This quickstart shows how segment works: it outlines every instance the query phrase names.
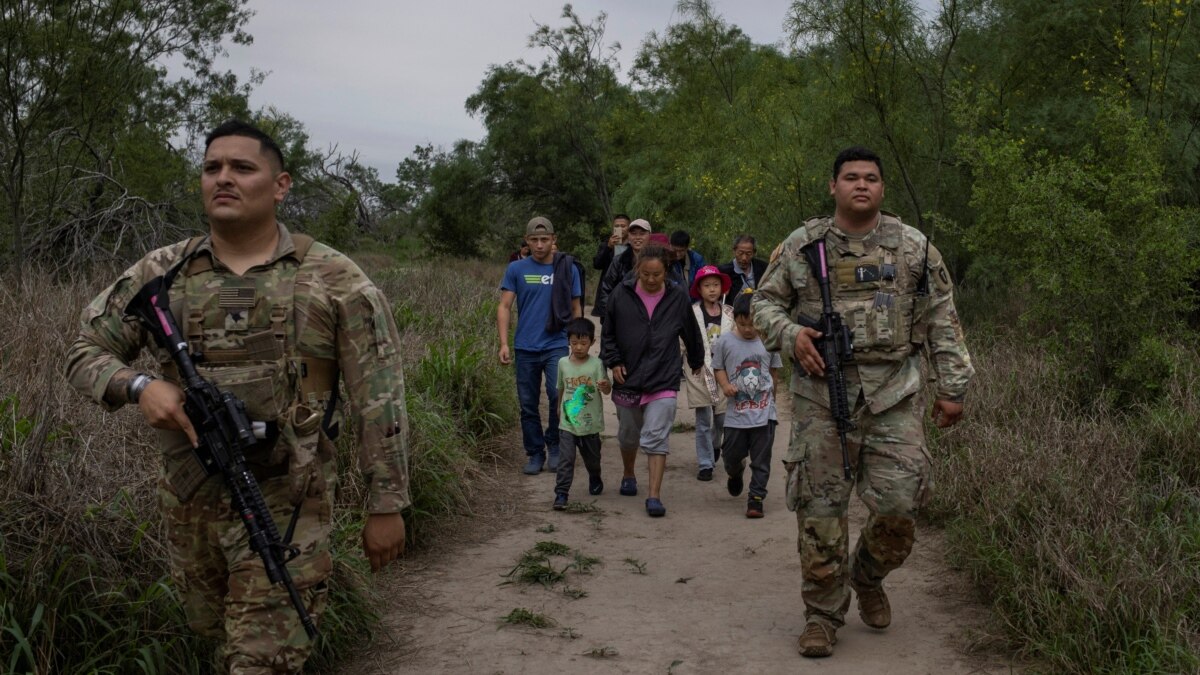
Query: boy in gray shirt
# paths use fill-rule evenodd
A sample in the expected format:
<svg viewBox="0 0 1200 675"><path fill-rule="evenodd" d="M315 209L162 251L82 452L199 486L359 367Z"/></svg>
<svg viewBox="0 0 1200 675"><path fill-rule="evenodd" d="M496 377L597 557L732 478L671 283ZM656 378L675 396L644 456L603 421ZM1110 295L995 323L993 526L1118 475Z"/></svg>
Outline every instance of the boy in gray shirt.
<svg viewBox="0 0 1200 675"><path fill-rule="evenodd" d="M735 331L721 336L713 345L712 366L717 382L729 400L725 422L725 432L722 448L728 491L733 496L739 496L743 490L743 465L746 458L750 459L751 477L746 514L747 519L764 517L763 502L767 492L776 417L774 397L774 380L782 363L778 353L769 353L759 338L751 314L751 294L738 295L734 303Z"/></svg>

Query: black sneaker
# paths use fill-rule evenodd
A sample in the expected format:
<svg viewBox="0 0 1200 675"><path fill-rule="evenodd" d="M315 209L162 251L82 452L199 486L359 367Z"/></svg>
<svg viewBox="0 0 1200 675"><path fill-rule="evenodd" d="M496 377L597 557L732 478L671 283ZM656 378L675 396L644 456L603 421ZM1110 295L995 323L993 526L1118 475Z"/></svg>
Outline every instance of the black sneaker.
<svg viewBox="0 0 1200 675"><path fill-rule="evenodd" d="M764 508L764 501L762 497L751 496L748 502L745 517L754 519L764 517L765 513Z"/></svg>
<svg viewBox="0 0 1200 675"><path fill-rule="evenodd" d="M599 495L603 492L604 486L602 479L599 475L589 475L589 494L594 496Z"/></svg>
<svg viewBox="0 0 1200 675"><path fill-rule="evenodd" d="M743 477L741 474L735 475L730 474L727 480L727 488L730 495L735 497L740 495L742 493L744 485L743 481Z"/></svg>
<svg viewBox="0 0 1200 675"><path fill-rule="evenodd" d="M553 505L553 510L564 511L568 503L568 494L564 493L557 493Z"/></svg>
<svg viewBox="0 0 1200 675"><path fill-rule="evenodd" d="M713 479L713 468L701 468L697 475L697 480L707 482Z"/></svg>

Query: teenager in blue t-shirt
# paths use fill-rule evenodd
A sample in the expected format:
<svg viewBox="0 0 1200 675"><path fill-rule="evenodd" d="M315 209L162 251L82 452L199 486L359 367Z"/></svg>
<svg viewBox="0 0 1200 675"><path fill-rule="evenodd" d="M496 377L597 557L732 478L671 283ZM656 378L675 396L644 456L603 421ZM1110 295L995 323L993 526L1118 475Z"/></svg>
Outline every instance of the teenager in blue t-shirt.
<svg viewBox="0 0 1200 675"><path fill-rule="evenodd" d="M497 324L500 343L499 356L501 364L513 363L514 357L509 348L508 337L512 306L516 302L518 319L513 342L515 350L515 373L520 406L523 443L528 460L523 470L527 474L538 474L546 463L548 450L550 471L556 470L559 454L558 414L554 404L558 394L556 386L558 361L569 353L564 321L556 332L547 331L547 325L556 308L561 318L568 310L572 318L582 316L580 280L571 257L553 252L556 239L552 223L544 217L535 217L527 225L525 239L531 250L530 257L509 263L501 287L501 297L497 313ZM541 426L539 407L543 376L549 404L549 418L544 432ZM556 269L565 274L556 286ZM569 293L566 287L565 275L569 275Z"/></svg>

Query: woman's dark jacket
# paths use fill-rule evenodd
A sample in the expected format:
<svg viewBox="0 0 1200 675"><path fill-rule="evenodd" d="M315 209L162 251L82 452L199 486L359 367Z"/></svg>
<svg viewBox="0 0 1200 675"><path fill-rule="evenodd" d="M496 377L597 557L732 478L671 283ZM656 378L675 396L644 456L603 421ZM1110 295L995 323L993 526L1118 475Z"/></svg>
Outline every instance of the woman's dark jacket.
<svg viewBox="0 0 1200 675"><path fill-rule="evenodd" d="M623 364L626 370L625 384L613 384L615 389L645 394L666 390L679 390L682 370L681 338L686 349L688 365L693 370L704 366L704 351L702 334L693 314L687 293L674 285L666 284L664 296L659 302L651 320L641 299L636 294L636 279L630 278L614 287L608 298L601 340L601 359L608 369Z"/></svg>

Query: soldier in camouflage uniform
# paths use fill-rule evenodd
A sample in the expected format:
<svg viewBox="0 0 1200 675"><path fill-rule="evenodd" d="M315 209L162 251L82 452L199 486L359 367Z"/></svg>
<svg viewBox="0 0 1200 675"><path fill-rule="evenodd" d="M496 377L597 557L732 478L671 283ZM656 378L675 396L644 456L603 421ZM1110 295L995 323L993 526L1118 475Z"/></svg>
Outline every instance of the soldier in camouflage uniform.
<svg viewBox="0 0 1200 675"><path fill-rule="evenodd" d="M836 207L834 216L808 220L777 248L754 298L755 322L768 349L794 354L792 434L786 456L788 507L797 512L807 625L798 645L802 656L830 656L854 588L863 623L882 630L891 622L891 609L881 581L907 558L915 538L915 513L928 499L933 484L925 441L920 352L927 348L938 383L932 417L939 428L955 424L962 415L962 402L973 371L953 302L953 285L940 255L921 232L880 209L884 191L880 158L866 148L850 148L837 155L830 187ZM823 309L818 284L800 249L823 238L826 246L833 306L853 332L854 360L844 370L855 429L848 436L853 480L844 479L839 438L831 415L824 363L813 342L821 333L798 323L800 314L816 320ZM848 503L853 486L871 513L851 555L848 550Z"/></svg>
<svg viewBox="0 0 1200 675"><path fill-rule="evenodd" d="M170 305L202 375L246 402L249 419L273 423L278 432L245 453L281 533L296 512L297 524L292 542L301 552L287 567L311 614L319 622L332 565L329 551L335 476L334 446L340 414L337 398L339 374L355 417L360 466L369 486L369 516L363 532L363 547L375 570L402 554L405 534L401 510L410 504L407 469L407 422L397 329L386 299L356 265L342 254L276 222L275 210L291 186L279 148L270 137L254 127L232 120L215 129L208 137L200 186L211 233L148 253L84 308L80 335L69 352L65 373L73 385L109 410L135 402L149 424L157 429L164 462L159 487L173 574L193 630L220 640L219 669L237 673L300 672L311 646L283 587L269 584L260 558L249 549L246 531L231 507L229 493L220 477L206 477L190 451L197 437L183 410L178 373L166 352L135 322L123 318L124 309L143 284L179 263L181 269L170 290ZM129 367L145 346L157 358L162 380Z"/></svg>

